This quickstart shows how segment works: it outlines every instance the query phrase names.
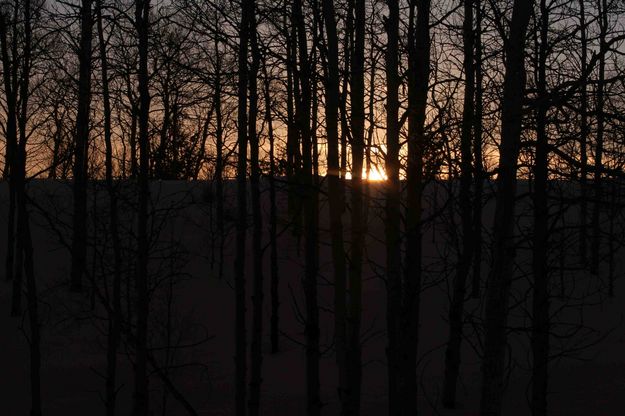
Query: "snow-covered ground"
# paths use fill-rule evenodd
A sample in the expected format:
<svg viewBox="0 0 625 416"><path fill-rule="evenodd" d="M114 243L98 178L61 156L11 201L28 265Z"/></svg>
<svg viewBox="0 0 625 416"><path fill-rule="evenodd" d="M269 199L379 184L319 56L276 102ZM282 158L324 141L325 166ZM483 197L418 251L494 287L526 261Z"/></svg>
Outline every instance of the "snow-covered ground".
<svg viewBox="0 0 625 416"><path fill-rule="evenodd" d="M215 224L211 225L215 201L206 183L156 182L152 184L154 218L152 256L151 346L159 363L169 359L169 376L200 415L233 415L234 297L232 281L235 182L226 182L225 225L228 236L225 247L223 280L218 277L218 257L211 254L218 241ZM34 247L42 326L42 389L44 416L103 414L106 315L99 298L110 277L106 272L111 266L110 236L107 231L108 205L103 184L97 184L98 198L90 203L89 275L101 292L87 291L78 295L68 293L69 259L68 248L71 213L71 184L57 181L33 181L30 186ZM610 299L595 290L605 286L607 267L602 268L601 278L569 269L577 263L575 231L568 227L566 232L552 231L552 264L568 270L552 270L552 311L557 311L554 329L559 335L578 329L573 337L552 337L553 353L579 348L572 356L554 359L551 369L550 415L622 415L625 408L625 334L622 319L625 294L620 280L616 280L616 296ZM426 217L436 213L423 236L426 280L422 295L419 375L421 383L418 393L422 415L478 415L480 377L479 340L480 301L468 299L458 409L450 412L440 408L449 286L455 261L454 234L459 228L459 220L451 216L444 184L430 186L426 200ZM269 352L269 256L266 250L264 347L262 405L264 415L305 415L304 333L298 316L302 303L303 251L298 250L298 239L287 229L279 237L282 351L272 356ZM363 416L386 415L385 307L383 225L379 184L372 184L363 296ZM510 372L503 415L530 415L527 403L530 358L528 330L531 295L527 274L530 259L529 242L522 237L531 231L529 198L520 199L519 218L518 276L513 285L513 307L510 317ZM11 282L0 280L0 415L26 415L29 410L29 363L26 319L9 317ZM331 264L326 201L322 199L320 265L321 344L324 353L321 362L321 384L325 415L338 414L337 377L333 352ZM132 348L122 343L120 355L118 414L129 414L132 395ZM130 185L124 189L121 207L125 269L130 272L134 259L132 243L133 191ZM152 374L150 381L151 404L155 415L187 414L170 394L165 395L159 376ZM0 257L4 262L7 203L7 184L0 184ZM493 206L489 201L484 210L485 243L483 279L488 271L488 242ZM286 194L279 192L280 232L287 222ZM269 192L263 191L264 228L268 229ZM577 209L566 210L565 225L574 225ZM622 251L615 258L617 278L623 272ZM562 281L569 300L559 299ZM124 301L124 311L132 309L132 302ZM248 273L248 297L251 292L251 273ZM167 344L182 347L168 352ZM618 215L616 229L624 226Z"/></svg>

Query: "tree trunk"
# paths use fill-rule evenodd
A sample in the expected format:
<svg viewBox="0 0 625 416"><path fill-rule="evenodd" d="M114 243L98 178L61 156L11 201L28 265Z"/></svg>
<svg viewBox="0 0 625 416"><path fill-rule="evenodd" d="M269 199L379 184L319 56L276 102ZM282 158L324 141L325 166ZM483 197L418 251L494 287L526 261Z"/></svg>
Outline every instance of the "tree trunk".
<svg viewBox="0 0 625 416"><path fill-rule="evenodd" d="M580 165L580 249L580 257L583 267L587 267L587 254L588 250L587 245L588 234L587 219L588 214L587 189L588 162L587 149L587 143L589 134L588 111L587 69L588 57L588 49L585 4L585 0L579 0L580 11L581 63L580 69L583 79L580 88L581 93L580 102Z"/></svg>
<svg viewBox="0 0 625 416"><path fill-rule="evenodd" d="M82 289L82 280L85 273L87 252L87 185L88 149L90 114L91 90L92 33L93 28L92 9L92 0L82 0L80 12L81 21L80 47L78 52L79 64L78 97L78 102L74 148L74 173L73 188L74 201L72 240L72 254L70 290L79 293Z"/></svg>
<svg viewBox="0 0 625 416"><path fill-rule="evenodd" d="M101 69L103 103L104 115L104 133L106 152L105 159L106 181L109 197L110 219L110 230L113 247L113 259L114 263L113 274L113 290L112 309L110 307L107 340L107 364L105 388L105 404L107 416L113 416L115 411L117 388L116 384L117 366L117 353L120 341L122 325L121 292L122 265L121 246L119 235L117 194L114 185L113 174L113 154L112 141L111 108L108 69L108 61L102 16L102 0L96 0L97 28Z"/></svg>
<svg viewBox="0 0 625 416"><path fill-rule="evenodd" d="M277 220L276 181L275 145L270 90L271 80L267 71L266 62L263 62L265 113L265 121L268 127L269 147L269 161L270 165L269 180L270 216L269 220L270 256L270 283L271 305L270 330L271 350L272 354L280 352L279 341L279 320L280 299L279 290L279 284L280 280L279 271L278 253Z"/></svg>
<svg viewBox="0 0 625 416"><path fill-rule="evenodd" d="M499 166L496 187L496 204L494 221L493 262L488 281L485 310L485 332L482 368L481 416L500 416L504 382L504 367L506 347L506 329L510 288L514 270L514 217L517 182L517 164L522 128L522 105L524 93L525 77L524 64L526 31L533 7L533 1L515 0L506 53L504 85L502 108L502 121Z"/></svg>
<svg viewBox="0 0 625 416"><path fill-rule="evenodd" d="M27 208L26 179L26 149L28 135L26 131L28 116L28 111L32 47L32 23L31 4L30 0L25 0L23 7L24 43L19 95L20 111L18 118L20 138L14 155L15 159L14 169L11 175L16 177L17 236L17 247L16 270L20 276L23 270L26 276L26 284L27 306L30 330L29 348L30 356L31 416L41 416L42 412L41 391L41 379L40 375L41 361L40 347L41 343L36 281L34 271L33 247ZM20 292L21 290L21 277L20 278Z"/></svg>
<svg viewBox="0 0 625 416"><path fill-rule="evenodd" d="M17 267L23 267L26 277L27 308L28 312L30 335L29 340L30 362L30 377L31 405L30 416L41 416L42 412L41 391L41 337L38 310L38 302L37 289L34 270L33 247L26 202L27 198L25 186L25 145L20 144L18 172L12 172L18 175L17 194L18 218L17 237L23 250L23 263L18 264Z"/></svg>
<svg viewBox="0 0 625 416"><path fill-rule="evenodd" d="M385 169L387 174L385 212L385 228L387 295L386 303L387 313L387 327L388 345L386 350L388 365L388 400L389 416L395 416L399 414L399 402L400 342L399 335L401 331L400 321L401 315L401 247L400 222L400 165L399 158L400 144L399 137L400 131L399 118L399 91L400 79L398 67L399 63L399 2L395 0L388 0L389 15L385 22L387 38L387 44L385 57L387 90L386 105L386 122L387 126L386 141L387 149L385 161Z"/></svg>
<svg viewBox="0 0 625 416"><path fill-rule="evenodd" d="M23 261L15 265L24 270L26 277L27 306L30 332L29 342L30 362L30 379L31 405L30 416L41 416L42 412L41 391L41 353L40 349L41 343L40 325L38 313L38 303L37 290L34 270L33 247L26 201L27 197L25 186L25 143L21 142L18 152L20 161L14 166L18 168L11 173L18 176L16 197L17 203L18 216L17 234L18 244L23 250Z"/></svg>
<svg viewBox="0 0 625 416"><path fill-rule="evenodd" d="M600 32L599 36L600 50L597 90L596 95L597 131L594 165L594 203L592 215L592 226L593 232L592 239L590 272L598 275L602 240L600 220L603 196L602 183L603 153L605 130L605 115L604 111L605 103L605 83L606 61L607 45L606 40L608 28L608 8L607 0L597 0L599 15L599 22Z"/></svg>
<svg viewBox="0 0 625 416"><path fill-rule="evenodd" d="M360 411L361 384L362 374L360 335L362 308L362 269L365 238L365 228L363 198L363 183L362 176L363 170L365 107L364 86L365 10L365 0L354 0L354 29L355 36L352 50L351 75L351 136L352 164L351 181L352 185L351 196L351 228L352 240L349 267L349 279L347 327L347 366L348 382L342 411L343 415L358 415Z"/></svg>
<svg viewBox="0 0 625 416"><path fill-rule="evenodd" d="M484 175L482 144L483 94L482 48L481 34L482 30L482 17L481 0L473 0L476 8L476 28L474 32L475 48L475 100L473 149L474 155L474 186L473 209L473 224L472 228L473 236L473 249L474 253L472 277L472 298L478 299L480 295L480 289L482 269L482 202Z"/></svg>
<svg viewBox="0 0 625 416"><path fill-rule="evenodd" d="M148 293L148 273L149 251L148 224L148 205L150 196L149 187L149 153L150 149L149 136L149 119L150 101L148 63L148 41L150 26L149 18L150 8L150 0L136 0L135 19L138 38L139 66L138 72L140 105L139 110L139 172L138 183L139 187L138 222L138 251L136 281L136 324L135 365L134 408L133 412L135 416L147 416L149 412L149 398L147 364L148 346L147 346L149 302Z"/></svg>
<svg viewBox="0 0 625 416"><path fill-rule="evenodd" d="M55 127L53 138L52 160L49 168L48 179L57 179L58 175L58 167L60 163L61 159L61 154L60 156L62 141L63 115L59 114L59 106L63 104L61 102L57 102L55 108L54 108L52 117L54 121Z"/></svg>
<svg viewBox="0 0 625 416"><path fill-rule="evenodd" d="M9 206L7 222L7 232L6 245L7 249L5 261L5 278L9 281L14 279L15 221L16 215L15 179L12 173L13 167L15 163L15 156L17 149L17 92L14 86L16 81L13 77L13 65L17 65L17 62L12 64L9 55L7 36L8 38L7 18L4 13L0 13L0 46L1 50L4 88L6 104L6 145L7 149L6 154L5 168L4 172L9 175L9 181L8 185L9 191ZM13 304L12 310L21 310L20 305ZM21 292L21 281L19 285Z"/></svg>
<svg viewBox="0 0 625 416"><path fill-rule="evenodd" d="M406 228L406 266L404 273L402 300L402 318L400 340L401 349L400 410L402 415L413 415L417 413L417 355L420 297L422 274L422 247L421 220L423 180L424 168L423 161L425 144L425 120L429 79L430 57L430 37L429 26L430 0L412 0L410 8L408 46L408 157L406 179L407 177Z"/></svg>
<svg viewBox="0 0 625 416"><path fill-rule="evenodd" d="M464 22L463 26L464 40L464 63L465 83L461 141L461 164L459 200L462 228L462 245L460 249L453 289L453 293L449 313L449 336L445 358L445 373L443 393L443 405L447 408L454 408L456 403L456 390L461 360L461 346L463 330L463 317L467 278L470 271L471 261L473 257L473 248L474 240L473 233L471 196L472 174L472 144L473 128L475 120L474 111L475 89L474 54L473 12L474 8L473 0L464 0Z"/></svg>
<svg viewBox="0 0 625 416"><path fill-rule="evenodd" d="M346 267L343 234L342 214L344 210L344 200L343 189L340 183L339 145L338 122L339 100L339 81L338 38L336 28L334 0L323 0L322 9L325 26L327 49L327 69L325 75L325 97L326 133L328 146L327 155L328 198L329 209L332 258L334 279L334 314L335 322L334 326L336 351L336 358L339 374L338 396L343 404L347 386L346 347Z"/></svg>
<svg viewBox="0 0 625 416"><path fill-rule="evenodd" d="M214 47L216 61L215 67L214 103L216 122L216 129L215 133L216 139L216 158L215 171L216 193L216 216L218 233L219 245L218 249L219 263L218 275L219 279L223 278L224 249L225 241L224 216L224 207L223 172L225 164L223 152L223 126L222 103L222 64L221 55L219 49L219 37L216 37ZM219 30L218 15L216 15L216 30Z"/></svg>
<svg viewBox="0 0 625 416"><path fill-rule="evenodd" d="M251 184L251 199L253 223L252 242L253 269L254 273L252 303L253 308L252 335L250 349L250 396L248 406L250 416L258 416L260 412L260 391L262 380L262 357L263 311L263 259L262 236L262 219L261 202L259 152L260 148L259 138L256 129L258 106L257 76L260 63L260 53L257 39L255 10L252 10L249 29L252 59L248 77L249 81L249 97L248 134L250 146Z"/></svg>
<svg viewBox="0 0 625 416"><path fill-rule="evenodd" d="M299 84L297 70L297 35L295 23L293 22L290 2L285 1L284 12L285 10L284 22L285 30L287 34L286 44L287 50L287 112L287 177L289 185L288 190L288 206L289 216L292 223L292 233L297 239L297 249L299 253L302 230L302 196L299 191L300 180L302 165L302 157L300 147L301 134L298 128L296 118L296 106L299 99ZM291 21L288 20L286 14L289 9L291 12Z"/></svg>
<svg viewBox="0 0 625 416"><path fill-rule="evenodd" d="M536 133L537 137L534 173L534 225L533 262L532 266L534 278L533 293L532 347L533 357L532 384L532 399L531 406L533 416L547 416L547 408L549 347L549 305L548 234L549 220L548 203L548 143L547 126L548 98L546 74L547 68L549 17L546 0L540 0L540 39L538 69L536 124Z"/></svg>
<svg viewBox="0 0 625 416"><path fill-rule="evenodd" d="M248 64L247 60L250 31L250 24L254 10L254 0L244 0L239 32L238 71L238 159L237 170L237 212L238 220L236 226L236 249L234 269L235 291L235 412L236 416L244 416L246 407L246 375L247 371L246 352L247 348L246 337L245 269L246 247L247 197L246 183L247 169L247 154L248 136L246 126L248 125L247 114Z"/></svg>
<svg viewBox="0 0 625 416"><path fill-rule="evenodd" d="M305 296L305 302L306 368L307 408L307 416L318 416L321 410L319 368L319 317L317 293L318 255L318 197L314 179L312 161L312 136L310 124L311 118L311 80L306 29L301 0L295 0L292 4L292 13L297 35L297 45L299 65L299 80L301 88L300 98L297 102L297 110L296 119L300 136L302 140L302 183L304 194L304 203L303 210L305 233L305 271L303 281Z"/></svg>
<svg viewBox="0 0 625 416"><path fill-rule="evenodd" d="M28 312L30 331L29 350L30 348L30 368L31 390L31 416L41 416L42 412L41 393L41 340L40 325L38 311L38 299L36 282L34 270L34 257L32 239L27 211L25 204L25 189L22 188L20 198L20 212L18 221L23 222L18 227L23 234L24 242L24 266L26 277Z"/></svg>

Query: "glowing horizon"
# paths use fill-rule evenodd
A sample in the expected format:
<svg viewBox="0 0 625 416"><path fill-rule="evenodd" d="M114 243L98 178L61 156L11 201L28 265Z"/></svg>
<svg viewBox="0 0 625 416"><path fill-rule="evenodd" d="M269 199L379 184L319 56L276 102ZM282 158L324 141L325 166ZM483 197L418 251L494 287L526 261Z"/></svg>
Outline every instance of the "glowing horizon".
<svg viewBox="0 0 625 416"><path fill-rule="evenodd" d="M376 182L382 182L387 180L387 176L383 169L376 167L372 167L367 175L365 168L362 173L362 179L367 181ZM351 172L347 171L345 175L346 179L351 179L352 177Z"/></svg>

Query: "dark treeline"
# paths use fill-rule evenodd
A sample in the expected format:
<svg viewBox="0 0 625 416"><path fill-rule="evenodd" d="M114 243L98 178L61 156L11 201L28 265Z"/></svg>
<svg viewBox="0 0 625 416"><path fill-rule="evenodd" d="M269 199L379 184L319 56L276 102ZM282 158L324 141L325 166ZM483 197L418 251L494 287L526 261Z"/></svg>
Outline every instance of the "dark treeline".
<svg viewBox="0 0 625 416"><path fill-rule="evenodd" d="M41 388L42 316L31 215L43 215L54 230L61 221L29 195L29 184L36 179L71 183L71 212L60 242L71 259L64 281L75 312L106 320L106 363L102 399L107 416L124 413L118 403L120 355L126 352L132 364L132 415L148 416L155 404L149 379L159 379L167 392L158 407L166 414L166 397L172 397L188 415L198 412L169 371L174 367L173 324L167 319L165 353L154 340L156 303L173 304L173 273L168 290L154 271L159 216L150 187L157 180L202 181L212 205L204 221L213 238L205 251L211 267L204 275L232 282L234 359L232 415L264 414L264 356L284 351L284 314L297 313L300 324L307 415L325 414L320 361L330 353L336 373L336 396L342 416L363 414L363 347L367 334L365 285L372 269L383 283L387 414L412 416L424 411L420 359L425 353L423 323L435 319L421 306L424 294L431 286L445 287L445 338L440 391L433 408L457 409L466 351L473 349L480 360L479 415L502 415L513 356L510 337L523 338L528 372L527 411L536 416L549 415L553 361L601 341L586 334L583 316L570 328L566 310L615 297L618 255L624 240L620 192L625 166L625 77L623 57L625 4L615 0L166 0L5 0L0 3L2 177L7 186L4 258L11 317L25 317L30 359L31 415L44 415ZM301 261L300 282L289 281L279 256L285 238L294 239ZM97 185L104 189L108 206L96 215L91 208ZM327 346L320 330L328 310L332 317L332 342ZM376 261L370 258L375 220L383 229L374 236L383 248ZM280 296L292 284L301 290L301 304ZM320 292L331 285L331 306L322 302ZM170 241L171 270L176 258L174 241ZM235 203L227 204L229 189L236 189ZM437 260L445 264L442 270L432 271ZM568 351L562 340L574 340ZM432 245L440 257L432 261ZM580 295L579 286L593 287Z"/></svg>

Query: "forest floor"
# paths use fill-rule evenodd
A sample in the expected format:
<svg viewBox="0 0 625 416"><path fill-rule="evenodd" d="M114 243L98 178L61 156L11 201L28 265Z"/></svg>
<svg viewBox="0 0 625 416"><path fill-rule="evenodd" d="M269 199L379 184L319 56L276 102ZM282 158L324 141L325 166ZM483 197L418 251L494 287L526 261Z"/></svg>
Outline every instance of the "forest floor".
<svg viewBox="0 0 625 416"><path fill-rule="evenodd" d="M160 363L169 362L168 376L200 415L233 415L234 293L232 288L234 183L226 184L226 229L229 235L225 245L223 278L218 277L218 258L212 260L211 251L215 246L215 226L210 227L214 201L205 183L159 182L152 185L155 214L154 228L161 233L154 237L151 270L155 279L151 311L151 346ZM69 254L67 247L71 214L71 188L68 182L34 181L28 192L38 208L31 206L36 267L42 326L42 391L44 416L104 414L103 394L104 390L106 315L95 292L88 290L81 294L68 294ZM568 355L554 358L551 368L549 406L551 416L618 416L625 410L625 334L623 322L625 288L617 279L615 297L606 299L594 291L596 275L563 273L554 275L554 281L567 281L566 290L587 295L551 300L559 333L576 333L567 337L553 337L554 354ZM426 281L422 295L418 374L420 415L478 415L480 378L479 323L481 300L467 300L466 329L457 410L442 410L440 403L445 346L448 331L447 318L449 277L453 268L453 220L441 218L429 224L424 239ZM298 316L302 306L303 251L299 250L298 238L288 229L279 236L279 262L281 281L281 352L269 354L269 256L266 250L262 403L262 415L305 415L304 332ZM362 416L386 415L385 290L383 279L383 224L379 201L371 200L363 294L363 379ZM16 416L29 414L29 377L28 328L26 318L10 318L11 283L1 279L0 291L0 415ZM504 416L530 415L528 404L530 362L527 311L532 307L524 274L528 261L528 251L520 247L518 259L519 278L515 281L510 322L510 370L504 402ZM324 415L338 415L337 377L333 344L332 292L327 210L327 204L322 200L319 296L321 308L321 384ZM92 246L101 247L99 256L90 248L90 266L96 285L104 285L110 258L101 248L110 243L106 235L107 203L100 197L92 206ZM132 346L122 344L120 351L118 414L129 415L132 396ZM157 374L150 374L151 403L155 415L183 415L187 413L165 389ZM0 184L0 228L5 236L8 200L6 183ZM286 196L279 193L280 231L286 222ZM484 213L485 228L491 227L492 203L488 203ZM565 250L553 255L572 262L576 255ZM132 224L131 208L122 209L125 224ZM428 212L445 211L445 206L430 202ZM6 242L4 236L0 243L0 257L4 262ZM268 214L268 192L263 192L263 211ZM488 255L485 251L484 278L488 270ZM251 293L251 273L248 274L248 299ZM132 265L131 248L124 253ZM165 348L175 344L186 348ZM124 305L132 311L131 301Z"/></svg>

